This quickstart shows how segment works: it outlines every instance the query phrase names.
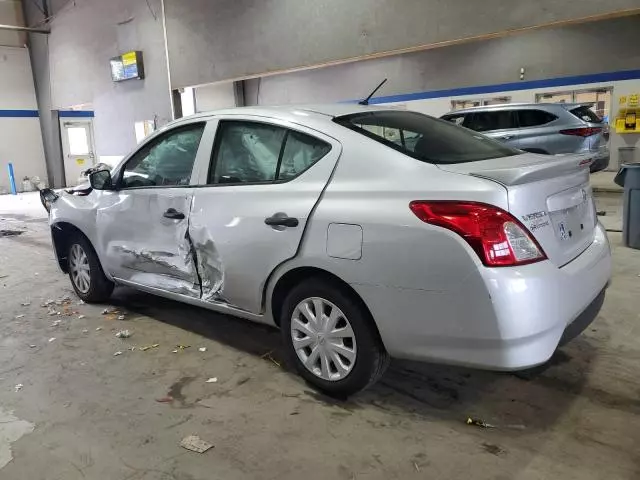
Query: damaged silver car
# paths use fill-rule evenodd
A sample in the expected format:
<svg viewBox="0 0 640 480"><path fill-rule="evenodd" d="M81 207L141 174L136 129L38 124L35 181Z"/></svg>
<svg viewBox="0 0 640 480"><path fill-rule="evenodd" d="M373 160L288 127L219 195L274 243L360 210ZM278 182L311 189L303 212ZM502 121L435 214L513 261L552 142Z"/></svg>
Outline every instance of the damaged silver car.
<svg viewBox="0 0 640 480"><path fill-rule="evenodd" d="M221 312L280 327L289 357L304 378L329 394L347 396L375 382L384 372L390 356L502 370L524 369L546 362L560 344L579 334L598 314L611 273L610 249L605 231L597 220L588 176L590 159L573 155L560 159L518 151L481 135L419 113L346 104L330 106L232 109L183 118L156 132L112 170L95 171L90 174L91 188L58 194L48 189L40 193L49 212L53 242L60 268L67 273L78 296L88 302L105 302L118 284Z"/></svg>

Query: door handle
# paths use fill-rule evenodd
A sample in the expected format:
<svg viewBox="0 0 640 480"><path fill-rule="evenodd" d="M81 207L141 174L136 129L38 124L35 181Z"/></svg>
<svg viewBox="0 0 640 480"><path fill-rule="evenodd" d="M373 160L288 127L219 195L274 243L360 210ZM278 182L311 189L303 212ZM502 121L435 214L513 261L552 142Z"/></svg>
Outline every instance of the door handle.
<svg viewBox="0 0 640 480"><path fill-rule="evenodd" d="M299 222L297 218L287 216L285 213L277 213L272 216L264 219L266 225L272 226L295 227L299 226Z"/></svg>
<svg viewBox="0 0 640 480"><path fill-rule="evenodd" d="M180 220L184 219L185 217L184 213L180 212L179 212L173 208L169 208L164 212L163 217L171 219L175 219Z"/></svg>

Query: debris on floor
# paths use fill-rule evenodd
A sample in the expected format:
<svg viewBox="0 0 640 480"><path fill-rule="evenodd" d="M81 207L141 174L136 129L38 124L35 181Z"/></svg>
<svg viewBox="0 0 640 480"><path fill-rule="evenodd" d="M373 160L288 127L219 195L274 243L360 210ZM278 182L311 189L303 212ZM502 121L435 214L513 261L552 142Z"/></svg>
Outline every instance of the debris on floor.
<svg viewBox="0 0 640 480"><path fill-rule="evenodd" d="M52 316L61 314L55 308L51 307L49 307L48 311L48 315Z"/></svg>
<svg viewBox="0 0 640 480"><path fill-rule="evenodd" d="M82 333L89 333L89 330L88 329L84 329L83 328Z"/></svg>
<svg viewBox="0 0 640 480"><path fill-rule="evenodd" d="M103 315L109 314L110 312L109 308L105 308L102 312Z"/></svg>
<svg viewBox="0 0 640 480"><path fill-rule="evenodd" d="M80 319L84 319L85 317L85 315L80 315L76 318Z"/></svg>
<svg viewBox="0 0 640 480"><path fill-rule="evenodd" d="M118 356L122 355L123 352L122 351L118 351L114 353L113 356Z"/></svg>
<svg viewBox="0 0 640 480"><path fill-rule="evenodd" d="M218 380L217 377L212 377L208 379L207 379L205 383L217 383Z"/></svg>
<svg viewBox="0 0 640 480"><path fill-rule="evenodd" d="M206 352L207 350L207 348L205 347L200 347L198 350L201 352Z"/></svg>
<svg viewBox="0 0 640 480"><path fill-rule="evenodd" d="M129 330L120 330L114 335L118 338L130 338L132 334L131 333Z"/></svg>
<svg viewBox="0 0 640 480"><path fill-rule="evenodd" d="M162 403L169 403L173 402L174 398L170 396L166 396L155 400L157 401L155 402Z"/></svg>
<svg viewBox="0 0 640 480"><path fill-rule="evenodd" d="M597 216L606 216L607 214L607 212L605 211L597 211Z"/></svg>
<svg viewBox="0 0 640 480"><path fill-rule="evenodd" d="M50 343L56 340L56 337L53 337L49 338L48 342Z"/></svg>
<svg viewBox="0 0 640 480"><path fill-rule="evenodd" d="M30 344L29 347L30 348L35 348L38 346L34 344Z"/></svg>
<svg viewBox="0 0 640 480"><path fill-rule="evenodd" d="M466 424L483 428L495 428L495 425L489 424L480 419L469 417L468 417L466 421Z"/></svg>
<svg viewBox="0 0 640 480"><path fill-rule="evenodd" d="M275 359L274 359L272 355L271 355L273 351L270 351L261 356L261 358L266 359L270 361L276 365L276 366L281 367L281 364Z"/></svg>
<svg viewBox="0 0 640 480"><path fill-rule="evenodd" d="M25 315L23 314L19 314L21 315L18 315L14 318L16 319L20 319L25 317Z"/></svg>
<svg viewBox="0 0 640 480"><path fill-rule="evenodd" d="M58 327L61 323L63 321L59 320L55 320L51 325L53 327Z"/></svg>
<svg viewBox="0 0 640 480"><path fill-rule="evenodd" d="M20 304L25 307L27 306L30 306L31 304L31 302L24 302Z"/></svg>
<svg viewBox="0 0 640 480"><path fill-rule="evenodd" d="M0 230L0 237L5 237L16 236L20 235L24 233L24 231L10 230Z"/></svg>
<svg viewBox="0 0 640 480"><path fill-rule="evenodd" d="M179 351L183 351L186 349L191 347L190 345L186 345L178 344L180 345L176 345L175 349L171 352L174 353L178 353Z"/></svg>
<svg viewBox="0 0 640 480"><path fill-rule="evenodd" d="M77 303L77 305L83 305L86 303L82 300L79 300Z"/></svg>
<svg viewBox="0 0 640 480"><path fill-rule="evenodd" d="M150 345L139 347L139 350L144 351L148 351L146 350L153 349L159 347L159 344L154 344Z"/></svg>
<svg viewBox="0 0 640 480"><path fill-rule="evenodd" d="M96 331L101 331L102 329L102 327L98 327L97 326Z"/></svg>
<svg viewBox="0 0 640 480"><path fill-rule="evenodd" d="M191 435L186 437L180 442L180 446L188 450L193 451L197 453L203 453L214 447L214 445L201 439L195 435Z"/></svg>
<svg viewBox="0 0 640 480"><path fill-rule="evenodd" d="M23 384L16 384L14 388L15 392L18 392L23 389Z"/></svg>

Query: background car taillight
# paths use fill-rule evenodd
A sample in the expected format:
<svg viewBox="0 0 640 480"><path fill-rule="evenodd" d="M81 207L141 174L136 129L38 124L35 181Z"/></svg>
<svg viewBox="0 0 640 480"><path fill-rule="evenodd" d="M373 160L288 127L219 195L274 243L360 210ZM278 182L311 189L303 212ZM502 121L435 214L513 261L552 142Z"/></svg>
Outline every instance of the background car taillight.
<svg viewBox="0 0 640 480"><path fill-rule="evenodd" d="M600 127L583 127L585 128L580 128L560 130L559 133L565 135L579 136L584 137L588 137L600 133L603 129Z"/></svg>
<svg viewBox="0 0 640 480"><path fill-rule="evenodd" d="M522 265L547 259L539 244L533 239L519 221L506 211L491 205L473 202L441 201L414 201L409 204L412 211L421 221L448 229L462 236L478 255L484 265L492 267Z"/></svg>

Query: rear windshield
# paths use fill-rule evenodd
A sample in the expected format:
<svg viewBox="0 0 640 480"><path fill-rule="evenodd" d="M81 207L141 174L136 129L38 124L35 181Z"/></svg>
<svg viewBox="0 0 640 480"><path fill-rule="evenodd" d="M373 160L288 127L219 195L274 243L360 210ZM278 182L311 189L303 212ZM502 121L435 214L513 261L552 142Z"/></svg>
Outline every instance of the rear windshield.
<svg viewBox="0 0 640 480"><path fill-rule="evenodd" d="M584 121L592 123L600 123L603 121L589 106L583 105L585 106L580 106L576 108L571 109L570 112L575 116L579 118Z"/></svg>
<svg viewBox="0 0 640 480"><path fill-rule="evenodd" d="M335 118L335 122L416 159L433 164L455 164L517 155L523 153L478 133L445 121L433 118L416 112L404 111L375 111L354 114Z"/></svg>

